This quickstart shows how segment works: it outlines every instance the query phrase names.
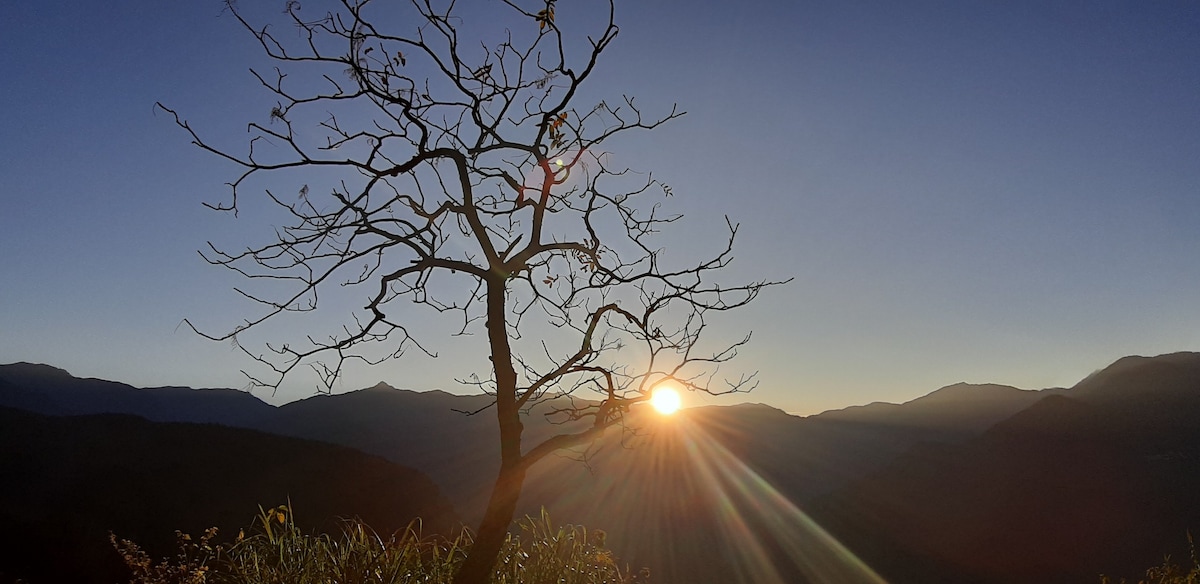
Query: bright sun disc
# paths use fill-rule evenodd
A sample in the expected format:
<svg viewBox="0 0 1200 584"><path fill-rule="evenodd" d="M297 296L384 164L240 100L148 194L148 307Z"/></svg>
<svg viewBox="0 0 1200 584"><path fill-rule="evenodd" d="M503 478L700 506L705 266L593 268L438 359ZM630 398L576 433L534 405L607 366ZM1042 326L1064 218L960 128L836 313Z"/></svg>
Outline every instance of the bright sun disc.
<svg viewBox="0 0 1200 584"><path fill-rule="evenodd" d="M664 415L669 415L674 413L681 408L681 399L680 395L676 390L669 388L656 388L653 393L650 401L652 406L660 413Z"/></svg>

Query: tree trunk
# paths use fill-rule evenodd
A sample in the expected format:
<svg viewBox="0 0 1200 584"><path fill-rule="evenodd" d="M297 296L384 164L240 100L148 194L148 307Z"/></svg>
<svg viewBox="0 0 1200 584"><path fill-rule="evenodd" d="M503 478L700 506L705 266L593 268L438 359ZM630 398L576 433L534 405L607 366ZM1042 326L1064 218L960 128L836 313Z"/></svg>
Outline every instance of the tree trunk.
<svg viewBox="0 0 1200 584"><path fill-rule="evenodd" d="M487 327L496 382L496 408L500 439L501 466L484 516L475 534L474 542L463 565L455 575L453 584L488 584L499 552L512 521L521 492L526 472L526 466L521 453L521 438L523 430L517 399L517 375L512 363L512 354L507 332L505 295L507 275L487 281Z"/></svg>
<svg viewBox="0 0 1200 584"><path fill-rule="evenodd" d="M498 555L506 537L516 509L525 476L525 469L520 467L514 468L502 468L497 478L487 509L476 533L474 542L463 565L455 575L453 584L488 584Z"/></svg>

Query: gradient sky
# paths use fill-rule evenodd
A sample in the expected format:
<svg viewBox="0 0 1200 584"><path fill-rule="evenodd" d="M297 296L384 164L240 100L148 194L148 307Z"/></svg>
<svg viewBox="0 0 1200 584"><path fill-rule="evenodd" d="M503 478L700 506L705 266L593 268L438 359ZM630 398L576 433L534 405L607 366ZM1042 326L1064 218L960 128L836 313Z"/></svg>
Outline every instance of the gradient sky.
<svg viewBox="0 0 1200 584"><path fill-rule="evenodd" d="M751 395L690 403L762 402L801 414L875 401L903 402L953 382L995 382L1031 389L1067 385L1122 356L1200 349L1200 2L702 2L627 0L617 4L621 32L590 89L597 96L635 95L645 107L665 111L676 101L689 114L662 129L621 142L617 155L671 185L691 230L677 247L713 248L723 212L744 224L734 272L745 277L795 277L793 284L766 292L759 303L720 322L723 339L751 329L755 338L736 363L738 370L759 370L763 384ZM208 239L237 246L263 227L204 209L200 202L223 200L233 169L199 150L152 104L162 100L204 133L240 151L247 121L265 122L274 100L258 88L247 67L264 64L255 41L213 1L128 0L111 3L44 0L11 4L0 24L0 360L51 363L80 376L113 379L139 386L243 387L246 357L178 326L185 316L217 330L253 313L230 290L239 280L203 262L196 252ZM384 380L398 387L466 392L452 381L472 370L457 359L413 359L350 372L341 389L357 389ZM265 399L277 403L313 394L314 384L301 378ZM578 0L562 0L560 16Z"/></svg>

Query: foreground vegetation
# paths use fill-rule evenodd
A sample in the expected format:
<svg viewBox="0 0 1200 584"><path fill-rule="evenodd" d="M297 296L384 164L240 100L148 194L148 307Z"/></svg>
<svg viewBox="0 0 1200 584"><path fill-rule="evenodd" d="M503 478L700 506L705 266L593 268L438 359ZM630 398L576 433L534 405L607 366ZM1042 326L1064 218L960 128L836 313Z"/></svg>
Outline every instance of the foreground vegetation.
<svg viewBox="0 0 1200 584"><path fill-rule="evenodd" d="M1148 569L1144 577L1138 580L1138 584L1200 584L1200 557L1198 557L1194 541L1189 533L1188 537L1190 556L1191 568L1183 567L1172 561L1169 557L1165 558L1162 564ZM1101 576L1101 584L1117 584L1112 580L1105 576ZM1126 580L1122 579L1120 584L1126 584Z"/></svg>
<svg viewBox="0 0 1200 584"><path fill-rule="evenodd" d="M132 573L131 584L349 584L450 583L473 543L470 532L465 530L455 538L423 537L419 520L385 538L357 519L346 520L340 537L323 534L304 534L297 526L290 506L261 509L248 535L244 529L229 543L216 543L217 528L211 528L197 538L177 531L178 555L156 561L136 543L110 534L110 541ZM649 584L648 570L633 572L622 568L606 545L606 532L573 525L554 526L545 510L539 517L527 517L518 522L520 533L509 533L490 578L493 584ZM1149 568L1136 584L1200 584L1200 558L1189 533L1190 568L1165 557L1162 564ZM1128 580L1100 576L1101 584L1129 584Z"/></svg>
<svg viewBox="0 0 1200 584"><path fill-rule="evenodd" d="M465 531L455 538L422 537L419 521L385 538L358 520L347 520L340 536L304 533L297 527L291 509L285 505L260 511L249 535L243 529L231 543L219 544L215 527L198 537L177 532L179 548L177 556L156 561L136 543L110 535L111 542L132 572L131 584L329 584L449 583L472 545L471 533ZM554 527L545 511L538 518L528 517L519 522L520 534L509 533L495 566L491 581L496 584L537 583L579 584L642 584L648 581L648 573L622 570L605 544L605 532L572 525Z"/></svg>

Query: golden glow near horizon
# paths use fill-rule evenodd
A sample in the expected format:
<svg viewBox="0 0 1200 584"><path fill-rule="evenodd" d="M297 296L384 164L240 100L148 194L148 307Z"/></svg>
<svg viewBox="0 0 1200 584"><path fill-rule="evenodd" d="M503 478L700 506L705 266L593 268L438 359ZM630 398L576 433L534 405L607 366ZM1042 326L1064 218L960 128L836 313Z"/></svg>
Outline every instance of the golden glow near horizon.
<svg viewBox="0 0 1200 584"><path fill-rule="evenodd" d="M660 413L664 415L669 415L673 414L680 409L682 402L681 397L678 391L670 387L663 387L659 386L653 392L650 401L651 405Z"/></svg>

